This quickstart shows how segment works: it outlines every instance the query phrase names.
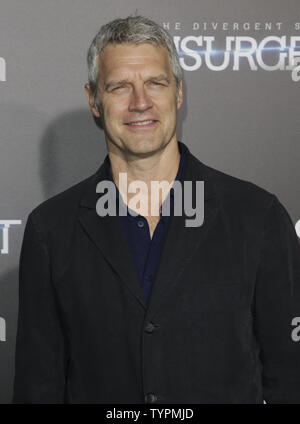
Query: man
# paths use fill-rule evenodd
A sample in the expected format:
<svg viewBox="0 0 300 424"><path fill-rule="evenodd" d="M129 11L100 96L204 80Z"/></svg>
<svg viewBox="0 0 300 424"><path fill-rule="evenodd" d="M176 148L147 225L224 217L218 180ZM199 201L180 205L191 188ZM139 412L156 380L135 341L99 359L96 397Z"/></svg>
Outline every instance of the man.
<svg viewBox="0 0 300 424"><path fill-rule="evenodd" d="M92 43L88 53L89 81L85 88L94 117L101 119L105 134L108 156L94 175L43 203L30 213L26 226L20 260L20 295L13 402L50 403L261 403L300 403L300 348L299 337L300 293L300 252L295 230L290 218L276 196L252 184L227 175L200 162L176 136L176 116L182 102L182 80L177 52L169 34L155 23L145 18L136 16L113 21L102 27ZM176 189L154 198L150 185L154 181L182 184L184 193L189 193L185 185L186 181L204 182L204 222L199 225L186 225L188 214L185 207L181 215L176 213ZM99 187L103 183L115 188L116 204L125 206L127 214L105 214L103 198L108 194ZM137 181L142 182L138 203L134 201L134 193L127 187ZM126 174L128 185L120 184L120 174ZM162 213L167 200L170 205L169 215ZM197 203L197 189L192 191L192 201ZM158 208L159 214L151 213L151 207Z"/></svg>

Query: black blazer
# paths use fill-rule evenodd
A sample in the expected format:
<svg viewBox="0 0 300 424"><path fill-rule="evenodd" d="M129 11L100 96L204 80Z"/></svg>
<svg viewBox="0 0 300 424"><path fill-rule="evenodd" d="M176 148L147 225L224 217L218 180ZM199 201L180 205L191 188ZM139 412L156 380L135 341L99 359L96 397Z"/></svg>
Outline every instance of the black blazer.
<svg viewBox="0 0 300 424"><path fill-rule="evenodd" d="M155 277L148 308L117 217L99 217L96 212L96 184L105 177L104 165L92 176L41 204L30 213L25 230L20 259L19 312L15 364L13 403L263 403L300 403L300 344L294 317L300 316L300 249L292 221L277 197L251 183L232 177L203 164L188 151L185 180L204 181L205 193L204 225L197 227L186 227L183 222L187 217L172 217L157 273Z"/></svg>

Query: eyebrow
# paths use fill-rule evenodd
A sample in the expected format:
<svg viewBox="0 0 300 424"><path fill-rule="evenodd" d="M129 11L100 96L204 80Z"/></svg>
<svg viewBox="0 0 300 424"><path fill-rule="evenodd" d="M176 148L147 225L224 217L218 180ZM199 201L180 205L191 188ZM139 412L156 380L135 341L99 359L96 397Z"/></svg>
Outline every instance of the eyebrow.
<svg viewBox="0 0 300 424"><path fill-rule="evenodd" d="M117 81L113 80L106 83L104 89L107 90L112 87L128 83L130 83L130 81L126 79ZM169 84L170 84L170 80L166 75L162 74L161 74L157 76L150 76L147 78L147 82L148 80L161 81L165 81Z"/></svg>
<svg viewBox="0 0 300 424"><path fill-rule="evenodd" d="M167 82L168 83L170 83L170 79L165 75L163 74L161 74L157 76L151 76L147 79L150 80L161 81L163 80Z"/></svg>

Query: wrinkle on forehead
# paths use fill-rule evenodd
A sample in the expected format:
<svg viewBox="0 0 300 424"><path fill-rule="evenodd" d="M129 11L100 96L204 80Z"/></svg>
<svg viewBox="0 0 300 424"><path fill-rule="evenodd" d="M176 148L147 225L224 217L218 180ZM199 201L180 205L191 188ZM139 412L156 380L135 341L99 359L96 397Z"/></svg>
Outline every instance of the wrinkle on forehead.
<svg viewBox="0 0 300 424"><path fill-rule="evenodd" d="M107 45L100 56L99 67L100 71L99 76L102 81L107 81L108 78L116 80L129 78L129 74L134 78L139 77L146 72L150 75L159 75L163 73L170 77L172 73L169 60L169 54L167 49L162 46L154 46L148 43L138 44L140 45L125 44Z"/></svg>

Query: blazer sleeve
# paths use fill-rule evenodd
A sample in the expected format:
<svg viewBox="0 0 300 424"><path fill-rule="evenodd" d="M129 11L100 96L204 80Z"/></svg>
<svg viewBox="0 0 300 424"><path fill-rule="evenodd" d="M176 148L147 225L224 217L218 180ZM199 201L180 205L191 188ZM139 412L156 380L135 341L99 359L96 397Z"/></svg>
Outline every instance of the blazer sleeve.
<svg viewBox="0 0 300 424"><path fill-rule="evenodd" d="M299 243L294 226L286 210L274 195L266 217L262 241L260 259L255 287L254 326L260 350L260 355L262 371L263 397L266 403L277 404L295 403L300 405L300 250Z"/></svg>
<svg viewBox="0 0 300 424"><path fill-rule="evenodd" d="M15 357L15 371L12 403L64 403L66 372L66 353L63 330L61 324L58 307L55 297L55 293L52 285L48 252L45 243L34 219L33 212L28 218L24 234L20 257L19 270L19 308Z"/></svg>

